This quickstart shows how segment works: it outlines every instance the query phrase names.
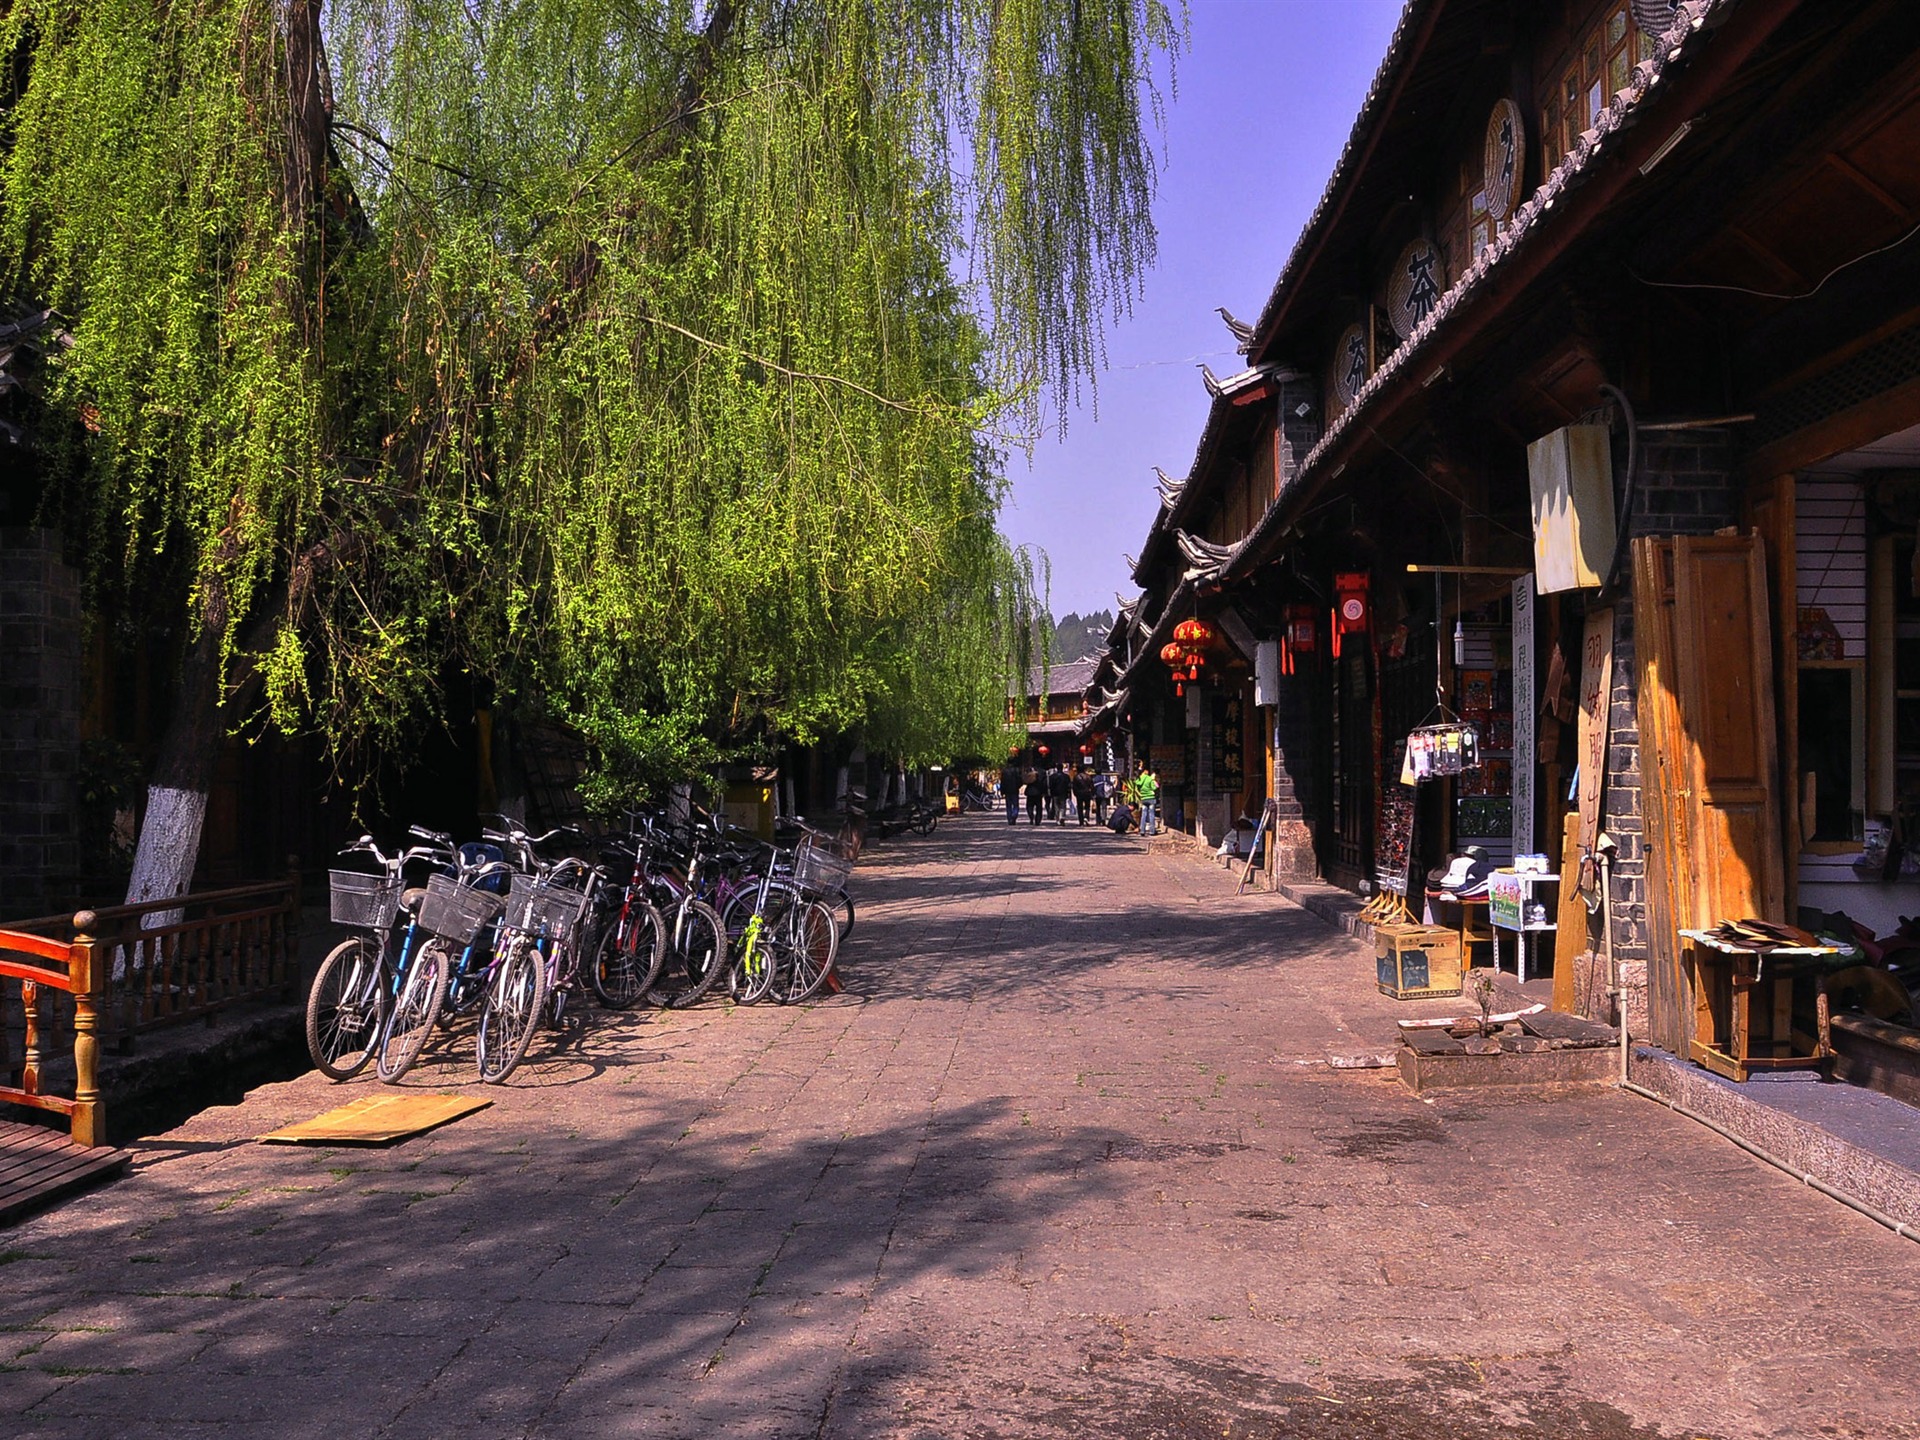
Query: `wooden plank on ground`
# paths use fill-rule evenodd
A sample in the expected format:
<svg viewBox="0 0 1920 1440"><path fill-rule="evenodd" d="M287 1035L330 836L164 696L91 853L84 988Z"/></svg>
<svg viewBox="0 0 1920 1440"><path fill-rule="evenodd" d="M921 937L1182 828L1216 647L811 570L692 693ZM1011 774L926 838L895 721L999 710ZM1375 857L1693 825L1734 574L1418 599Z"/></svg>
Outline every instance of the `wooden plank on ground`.
<svg viewBox="0 0 1920 1440"><path fill-rule="evenodd" d="M430 1131L493 1104L490 1099L453 1095L382 1094L365 1097L308 1120L258 1137L262 1143L355 1145L384 1145Z"/></svg>
<svg viewBox="0 0 1920 1440"><path fill-rule="evenodd" d="M130 1155L111 1147L82 1147L60 1132L45 1127L14 1122L0 1122L0 1224L9 1224L70 1193L115 1177L128 1166Z"/></svg>

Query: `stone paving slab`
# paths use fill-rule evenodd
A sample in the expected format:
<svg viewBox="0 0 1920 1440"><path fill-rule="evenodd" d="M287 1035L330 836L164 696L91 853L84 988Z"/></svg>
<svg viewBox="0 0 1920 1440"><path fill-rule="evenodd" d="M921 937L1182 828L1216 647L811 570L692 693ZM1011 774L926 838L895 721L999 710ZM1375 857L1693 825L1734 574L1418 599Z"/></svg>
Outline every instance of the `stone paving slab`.
<svg viewBox="0 0 1920 1440"><path fill-rule="evenodd" d="M666 1015L595 1016L566 1036L545 1036L490 1110L389 1150L260 1147L251 1137L369 1091L309 1077L263 1088L139 1145L132 1177L0 1237L0 1406L15 1436L396 1436L1195 1437L1920 1436L1912 1394L1920 1251L1677 1117L1621 1092L1410 1097L1387 1070L1329 1070L1325 1057L1390 1046L1394 1020L1459 1004L1395 1005L1374 991L1370 953L1277 894L1235 895L1227 871L1090 830L1017 827L972 818L878 848L856 874L862 918L846 952L850 992L807 1009L707 1007ZM472 1089L471 1038L456 1030L408 1080L421 1091Z"/></svg>

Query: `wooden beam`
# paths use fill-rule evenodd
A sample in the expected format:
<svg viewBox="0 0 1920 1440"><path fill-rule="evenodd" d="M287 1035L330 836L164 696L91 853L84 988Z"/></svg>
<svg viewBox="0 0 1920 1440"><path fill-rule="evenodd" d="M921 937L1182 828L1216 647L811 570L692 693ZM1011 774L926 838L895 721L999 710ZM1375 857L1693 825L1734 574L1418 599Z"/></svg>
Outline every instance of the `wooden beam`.
<svg viewBox="0 0 1920 1440"><path fill-rule="evenodd" d="M1760 448L1741 463L1738 479L1749 484L1807 466L1920 423L1920 380L1910 381Z"/></svg>

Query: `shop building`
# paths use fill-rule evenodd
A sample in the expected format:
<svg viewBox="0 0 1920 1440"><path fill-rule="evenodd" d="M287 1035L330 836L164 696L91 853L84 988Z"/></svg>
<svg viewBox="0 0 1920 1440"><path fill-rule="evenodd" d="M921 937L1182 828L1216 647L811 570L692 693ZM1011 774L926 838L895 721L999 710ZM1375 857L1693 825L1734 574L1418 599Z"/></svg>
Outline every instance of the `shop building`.
<svg viewBox="0 0 1920 1440"><path fill-rule="evenodd" d="M1168 813L1211 842L1225 823L1263 810L1300 843L1272 846L1269 862L1361 892L1413 886L1449 853L1544 854L1563 881L1551 905L1557 1000L1593 1011L1620 978L1639 1031L1683 1055L1726 990L1677 932L1745 916L1809 925L1838 910L1879 937L1920 906L1920 232L1920 6L1828 0L1410 0L1324 194L1254 321L1233 324L1247 367L1225 380L1205 374L1213 405L1184 481L1161 478L1161 507L1131 572L1141 594L1125 608L1087 703L1169 778ZM1409 735L1472 729L1475 765L1408 784ZM1799 995L1776 993L1756 1046L1782 1059L1797 1048ZM1205 627L1197 668L1173 638L1183 620Z"/></svg>

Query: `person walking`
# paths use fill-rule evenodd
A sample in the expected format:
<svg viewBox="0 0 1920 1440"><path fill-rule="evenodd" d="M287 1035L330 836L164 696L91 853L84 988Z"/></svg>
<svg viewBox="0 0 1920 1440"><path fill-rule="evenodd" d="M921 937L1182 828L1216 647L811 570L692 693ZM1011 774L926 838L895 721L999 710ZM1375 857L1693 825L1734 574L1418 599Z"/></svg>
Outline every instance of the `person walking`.
<svg viewBox="0 0 1920 1440"><path fill-rule="evenodd" d="M1109 806L1113 797L1113 780L1107 773L1103 772L1094 777L1092 781L1096 820L1102 826L1107 825Z"/></svg>
<svg viewBox="0 0 1920 1440"><path fill-rule="evenodd" d="M1063 826L1066 822L1068 803L1071 793L1071 782L1064 767L1056 765L1050 772L1048 778L1048 817Z"/></svg>
<svg viewBox="0 0 1920 1440"><path fill-rule="evenodd" d="M1078 824L1086 826L1092 817L1095 798L1095 784L1091 771L1083 766L1072 776L1072 788Z"/></svg>
<svg viewBox="0 0 1920 1440"><path fill-rule="evenodd" d="M1006 812L1006 823L1011 826L1017 823L1021 800L1021 789L1023 782L1023 770L1019 762L1017 752L1012 752L1003 767L1000 776L1000 786Z"/></svg>
<svg viewBox="0 0 1920 1440"><path fill-rule="evenodd" d="M1159 780L1143 760L1139 764L1134 783L1140 810L1140 829L1142 835L1152 835L1158 833Z"/></svg>
<svg viewBox="0 0 1920 1440"><path fill-rule="evenodd" d="M1037 768L1029 767L1025 772L1024 790L1028 816L1030 824L1036 826L1041 823L1045 797L1045 780L1042 774Z"/></svg>

